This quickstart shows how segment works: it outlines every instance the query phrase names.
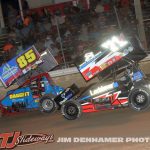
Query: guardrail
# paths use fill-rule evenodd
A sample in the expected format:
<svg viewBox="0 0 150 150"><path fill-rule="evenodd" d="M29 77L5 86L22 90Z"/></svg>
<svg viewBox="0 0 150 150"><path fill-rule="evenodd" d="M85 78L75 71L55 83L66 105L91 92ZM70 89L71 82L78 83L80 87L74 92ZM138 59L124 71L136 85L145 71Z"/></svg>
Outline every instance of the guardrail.
<svg viewBox="0 0 150 150"><path fill-rule="evenodd" d="M75 67L71 67L73 68L68 68L54 71L49 72L50 76L53 77L65 76L66 75L75 74L79 72L77 68Z"/></svg>

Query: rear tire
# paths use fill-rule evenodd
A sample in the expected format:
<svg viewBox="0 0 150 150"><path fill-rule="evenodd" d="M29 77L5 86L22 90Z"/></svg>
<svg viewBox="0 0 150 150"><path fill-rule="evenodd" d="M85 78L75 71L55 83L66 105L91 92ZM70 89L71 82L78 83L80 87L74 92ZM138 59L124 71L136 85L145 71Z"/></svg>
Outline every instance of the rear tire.
<svg viewBox="0 0 150 150"><path fill-rule="evenodd" d="M68 120L74 120L80 117L82 112L81 108L81 104L76 101L68 101L64 103L61 108L62 115Z"/></svg>
<svg viewBox="0 0 150 150"><path fill-rule="evenodd" d="M43 96L40 101L40 111L46 113L51 113L55 111L56 110L56 106L57 106L55 102L50 96L46 95L47 96Z"/></svg>
<svg viewBox="0 0 150 150"><path fill-rule="evenodd" d="M137 111L142 111L147 110L150 106L150 94L149 90L143 87L139 87L141 88L136 88L131 91L129 95L129 107L134 110Z"/></svg>

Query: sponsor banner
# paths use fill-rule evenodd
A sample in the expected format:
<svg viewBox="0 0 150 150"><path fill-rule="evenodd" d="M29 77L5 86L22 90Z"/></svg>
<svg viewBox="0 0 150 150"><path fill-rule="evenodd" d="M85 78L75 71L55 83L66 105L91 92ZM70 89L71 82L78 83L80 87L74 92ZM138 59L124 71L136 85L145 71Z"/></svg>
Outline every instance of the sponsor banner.
<svg viewBox="0 0 150 150"><path fill-rule="evenodd" d="M31 70L31 68L40 57L39 53L38 52L34 46L31 47L25 51L20 53L20 54L15 57L6 63L1 66L0 69L0 79L3 84L5 87L9 87L15 79L16 79L21 76L25 74L30 70Z"/></svg>

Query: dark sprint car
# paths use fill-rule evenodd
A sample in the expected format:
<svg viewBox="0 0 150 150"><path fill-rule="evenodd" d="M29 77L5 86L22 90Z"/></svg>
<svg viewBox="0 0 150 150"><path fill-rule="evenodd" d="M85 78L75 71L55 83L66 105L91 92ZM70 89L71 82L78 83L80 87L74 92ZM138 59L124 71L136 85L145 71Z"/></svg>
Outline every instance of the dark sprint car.
<svg viewBox="0 0 150 150"><path fill-rule="evenodd" d="M78 59L79 64L77 64L79 71L87 82L93 78L93 77L98 76L101 82L91 85L82 92L74 97L73 97L71 101L66 101L63 105L61 110L64 117L69 120L73 120L77 118L81 115L81 112L97 112L101 110L110 110L119 108L123 108L128 106L132 109L136 111L140 111L145 110L150 107L150 93L149 82L145 78L144 74L138 67L138 62L147 56L140 44L137 38L130 39L130 42L126 40L122 34L120 34L111 38L101 45L102 50L95 54L93 52L89 52L84 55L84 59Z"/></svg>

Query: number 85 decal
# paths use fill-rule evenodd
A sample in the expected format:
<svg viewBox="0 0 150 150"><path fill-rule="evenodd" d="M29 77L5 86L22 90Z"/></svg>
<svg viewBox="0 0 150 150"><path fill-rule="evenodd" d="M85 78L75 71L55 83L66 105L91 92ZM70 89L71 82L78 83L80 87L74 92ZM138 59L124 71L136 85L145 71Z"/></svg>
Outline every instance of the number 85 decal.
<svg viewBox="0 0 150 150"><path fill-rule="evenodd" d="M31 63L35 61L37 57L36 56L35 52L31 49L32 50L30 50L24 54L17 58L17 60L16 60L20 68L22 69L26 67Z"/></svg>

